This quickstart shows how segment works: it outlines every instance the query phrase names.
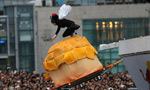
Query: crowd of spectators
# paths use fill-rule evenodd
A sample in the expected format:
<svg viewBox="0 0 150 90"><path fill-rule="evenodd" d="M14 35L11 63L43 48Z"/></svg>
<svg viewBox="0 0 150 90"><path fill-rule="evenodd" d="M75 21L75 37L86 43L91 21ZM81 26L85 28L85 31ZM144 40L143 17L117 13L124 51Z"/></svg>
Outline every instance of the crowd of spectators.
<svg viewBox="0 0 150 90"><path fill-rule="evenodd" d="M84 82L81 84L71 88L73 89L71 90L128 90L128 88L136 88L135 84L133 83L135 82L133 82L131 77L127 71L124 73L123 72L119 73L111 73L109 70L108 72L102 75L101 75L99 80L97 79L93 79L89 81L85 82Z"/></svg>
<svg viewBox="0 0 150 90"><path fill-rule="evenodd" d="M25 70L21 70L18 72L14 71L13 73L13 71L9 69L10 70L8 70L4 72L0 71L0 90L48 90L50 87L54 87L54 83L53 85L52 80L45 80L42 73L41 75L39 74L37 74L34 70L33 73L27 72L23 71Z"/></svg>
<svg viewBox="0 0 150 90"><path fill-rule="evenodd" d="M4 72L0 70L0 90L47 90L54 87L54 83L53 85L52 80L45 80L45 77L44 79L43 74L37 74L34 70L33 73L27 72L26 72L23 70L18 71L20 72L13 72L12 70L8 70ZM78 85L70 88L73 90L109 90L107 89L114 90L127 90L129 88L134 88L135 86L134 82L133 82L131 77L127 71L124 73L111 73L109 70L108 72L100 76L99 79L96 79L96 78Z"/></svg>

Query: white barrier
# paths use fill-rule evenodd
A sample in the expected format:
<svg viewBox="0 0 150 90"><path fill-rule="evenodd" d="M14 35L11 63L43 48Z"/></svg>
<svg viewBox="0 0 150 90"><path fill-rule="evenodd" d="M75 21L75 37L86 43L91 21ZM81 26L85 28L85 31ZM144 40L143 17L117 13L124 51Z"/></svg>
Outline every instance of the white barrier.
<svg viewBox="0 0 150 90"><path fill-rule="evenodd" d="M150 77L149 75L150 71L150 36L145 36L147 37L139 38L131 39L120 41L119 42L119 54L121 58L122 60L123 58L123 62L126 68L130 74L136 86L139 90L149 90L150 85L148 81L145 79ZM138 90L136 89L128 89L131 90Z"/></svg>

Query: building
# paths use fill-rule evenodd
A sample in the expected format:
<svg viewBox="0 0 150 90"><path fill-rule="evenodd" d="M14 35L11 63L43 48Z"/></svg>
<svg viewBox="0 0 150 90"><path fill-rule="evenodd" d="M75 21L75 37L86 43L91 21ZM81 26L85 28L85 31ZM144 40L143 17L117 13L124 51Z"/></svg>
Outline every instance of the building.
<svg viewBox="0 0 150 90"><path fill-rule="evenodd" d="M107 50L102 50L104 51L99 50L99 44L106 44L114 42L118 42L120 40L128 39L142 36L146 36L150 34L150 23L148 15L150 15L149 11L150 5L147 0L64 0L64 4L65 3L72 5L72 10L70 14L65 18L76 21L74 22L81 26L78 31L78 35L85 36L96 49L100 53L96 56L98 56L103 65L106 66L120 59L118 52L118 48L111 49ZM54 35L57 28L51 24L49 17L52 13L57 13L60 7L46 6L45 5L38 7L30 6L30 4L16 4L12 5L6 5L3 8L3 14L6 16L1 16L7 18L7 28L10 34L7 34L7 49L5 42L5 50L7 50L8 55L5 56L5 60L10 59L15 65L17 69L24 69L27 71L31 71L35 70L39 73L43 73L45 71L43 67L43 62L47 54L49 48L53 45L59 41L63 40L62 36L64 28L60 31L56 39L52 42L44 41L44 39L48 38ZM123 63L119 64L110 70L113 72L124 72L125 70ZM4 45L3 40L2 43L0 45ZM12 56L9 59L8 56ZM56 1L60 3L59 0ZM0 35L1 38L1 32ZM0 53L1 55L1 50Z"/></svg>
<svg viewBox="0 0 150 90"><path fill-rule="evenodd" d="M22 4L33 0L0 0L0 15L4 14L3 13L4 7L5 5L18 4Z"/></svg>
<svg viewBox="0 0 150 90"><path fill-rule="evenodd" d="M0 30L5 32L0 32L1 36L2 44L1 42L2 47L1 52L6 55L6 58L1 62L6 62L7 60L7 66L5 63L5 67L9 67L8 66L14 69L21 70L19 69L24 69L28 72L36 70L35 69L35 63L37 59L37 53L36 55L37 49L35 48L37 48L36 44L37 42L37 38L36 40L37 34L36 36L37 31L35 31L35 26L36 28L35 22L35 18L34 5L32 4L15 4L11 5L5 5L4 8L4 13L7 17L4 24L4 22L0 23L2 24L1 28L3 28ZM6 41L4 43L4 37ZM2 58L1 56L0 59ZM3 67L2 69L4 69ZM3 50L4 49L6 50Z"/></svg>
<svg viewBox="0 0 150 90"><path fill-rule="evenodd" d="M128 39L142 36L146 36L150 34L149 22L148 11L145 10L149 8L150 8L150 4L148 3L137 3L131 2L133 3L125 4L127 3L120 4L116 4L106 5L108 4L100 5L90 5L72 6L72 10L71 12L66 18L74 21L81 26L79 30L78 31L78 35L85 36L90 42L97 50L100 53L97 55L104 66L106 66L110 64L119 60L120 60L120 58L118 54L118 48L100 51L99 49L99 45L102 44L106 44L114 42L118 42L120 40ZM39 40L39 57L38 64L42 63L45 58L47 54L48 49L57 42L64 39L65 38L62 38L63 31L66 29L62 29L58 36L54 41L50 42L43 41L45 37L46 38L50 37L54 35L57 28L50 23L49 16L53 13L58 13L59 7L36 7L36 11L38 12L38 20ZM112 73L120 72L124 72L125 70L123 63L121 63L111 69ZM40 68L39 72L43 71L45 70L42 70L43 67L42 64L37 66Z"/></svg>
<svg viewBox="0 0 150 90"><path fill-rule="evenodd" d="M9 38L8 34L9 30L8 25L8 20L7 16L0 16L0 58L1 56L0 60L1 64L0 62L0 68L5 68L5 65L7 65L7 61L6 58L7 60L9 53L10 55L9 47L9 43L8 45L9 40L7 39Z"/></svg>

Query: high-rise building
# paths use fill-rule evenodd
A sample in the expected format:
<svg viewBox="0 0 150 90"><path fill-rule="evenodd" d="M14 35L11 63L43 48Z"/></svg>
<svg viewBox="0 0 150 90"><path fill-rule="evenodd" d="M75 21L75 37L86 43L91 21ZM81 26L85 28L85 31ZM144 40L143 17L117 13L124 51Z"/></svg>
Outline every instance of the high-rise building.
<svg viewBox="0 0 150 90"><path fill-rule="evenodd" d="M0 45L2 45L1 48L0 54L4 54L7 56L3 62L6 62L7 60L7 65L4 66L6 67L12 67L10 68L21 70L19 69L24 69L29 72L35 70L36 50L35 48L36 46L35 41L36 43L35 36L37 35L34 35L35 31L35 27L34 14L35 16L34 5L32 4L15 4L11 5L5 5L4 10L4 14L8 17L1 17L0 23L1 27L0 37L1 39L1 43Z"/></svg>
<svg viewBox="0 0 150 90"><path fill-rule="evenodd" d="M9 36L8 34L9 30L8 25L8 20L7 16L0 16L0 60L1 64L0 62L0 68L4 68L7 69L4 67L8 66L6 65L10 63L8 62L7 64L7 59L10 53L9 48L9 43L8 45L9 39L8 40Z"/></svg>

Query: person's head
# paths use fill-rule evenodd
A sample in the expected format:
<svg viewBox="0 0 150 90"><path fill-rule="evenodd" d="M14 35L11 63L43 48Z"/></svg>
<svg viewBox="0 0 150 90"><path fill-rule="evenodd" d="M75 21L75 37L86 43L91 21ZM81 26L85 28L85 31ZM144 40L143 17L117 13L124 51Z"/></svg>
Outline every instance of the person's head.
<svg viewBox="0 0 150 90"><path fill-rule="evenodd" d="M51 22L53 25L57 25L58 19L58 15L55 13L53 13L51 17L50 15Z"/></svg>

